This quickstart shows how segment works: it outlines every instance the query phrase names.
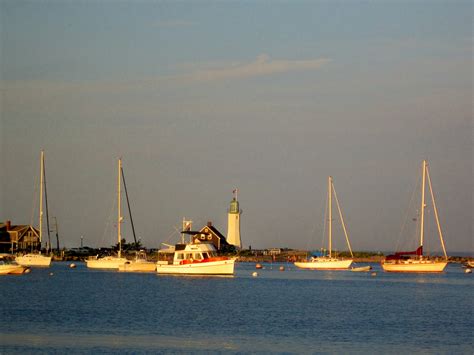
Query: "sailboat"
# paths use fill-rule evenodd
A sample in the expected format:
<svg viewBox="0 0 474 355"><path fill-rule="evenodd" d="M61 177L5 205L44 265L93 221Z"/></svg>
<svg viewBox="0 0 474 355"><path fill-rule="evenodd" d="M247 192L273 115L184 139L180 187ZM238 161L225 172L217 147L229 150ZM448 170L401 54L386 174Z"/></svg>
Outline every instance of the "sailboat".
<svg viewBox="0 0 474 355"><path fill-rule="evenodd" d="M417 273L436 272L442 272L448 264L448 259L443 238L437 210L427 163L425 159L422 164L422 180L421 203L420 224L420 228L419 232L420 236L420 241L419 246L415 251L401 252L397 252L392 255L388 255L381 263L383 270L387 272L413 272ZM424 228L425 220L424 215L426 204L425 200L426 180L428 184L439 236L444 255L444 260L431 260L423 255L424 237Z"/></svg>
<svg viewBox="0 0 474 355"><path fill-rule="evenodd" d="M87 268L98 269L118 269L120 265L126 264L127 259L122 257L121 253L122 249L121 240L122 242L121 233L121 223L123 219L121 212L121 181L122 161L119 157L118 164L118 173L117 196L117 208L118 212L117 221L117 237L119 249L118 252L118 256L114 256L96 257L85 260Z"/></svg>
<svg viewBox="0 0 474 355"><path fill-rule="evenodd" d="M124 264L120 264L118 270L120 272L154 272L156 269L156 263L147 259L147 255L145 250L137 250L136 253L135 258L131 260L127 260ZM128 194L127 186L125 180L125 176L122 167L121 172L126 198L129 214L135 245L137 245L137 240L135 232Z"/></svg>
<svg viewBox="0 0 474 355"><path fill-rule="evenodd" d="M50 254L49 256L41 254L41 250L39 253L30 253L23 255L18 255L15 259L16 263L22 266L35 267L49 267L51 263L52 256ZM40 181L39 216L39 244L41 249L42 238L43 204L43 187L45 186L44 157L44 152L45 151L41 150L40 161Z"/></svg>
<svg viewBox="0 0 474 355"><path fill-rule="evenodd" d="M342 270L349 269L353 262L353 254L352 250L343 218L341 209L339 204L334 186L332 177L328 176L328 217L329 222L328 225L328 239L329 247L328 254L324 253L323 255L310 257L312 258L306 261L294 263L296 267L304 269L325 270ZM342 226L348 247L351 255L350 259L337 258L333 256L332 245L332 198L333 192L335 198Z"/></svg>

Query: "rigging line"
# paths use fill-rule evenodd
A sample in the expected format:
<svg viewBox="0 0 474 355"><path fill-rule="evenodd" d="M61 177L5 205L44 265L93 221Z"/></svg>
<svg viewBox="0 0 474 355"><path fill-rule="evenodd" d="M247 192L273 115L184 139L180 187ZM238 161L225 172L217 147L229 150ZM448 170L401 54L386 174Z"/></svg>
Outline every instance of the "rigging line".
<svg viewBox="0 0 474 355"><path fill-rule="evenodd" d="M417 183L414 185L411 196L406 212L404 220L400 229L399 234L397 241L395 250L399 250L401 239L407 225L408 219L409 217L410 207L413 206L415 195L422 178L419 174L417 178ZM419 222L419 217L417 214L417 225Z"/></svg>
<svg viewBox="0 0 474 355"><path fill-rule="evenodd" d="M448 258L443 237L441 227L439 222L439 218L437 209L435 201L434 193L432 187L432 185L429 173L429 169L427 169L427 173L428 183L432 200L434 212L435 212L436 221L440 239L443 250L443 251L446 261Z"/></svg>
<svg viewBox="0 0 474 355"><path fill-rule="evenodd" d="M31 212L30 225L33 226L34 217L37 200L38 196L37 192L38 190L37 188L39 183L38 182L38 175L35 175L34 182L34 193L32 201L32 207Z"/></svg>
<svg viewBox="0 0 474 355"><path fill-rule="evenodd" d="M121 168L121 173L124 187L125 191L128 209L130 218L133 235L134 239L135 245L137 245L137 241L135 231L132 215L130 205L127 187L126 185L124 173L123 168Z"/></svg>
<svg viewBox="0 0 474 355"><path fill-rule="evenodd" d="M105 241L107 232L108 232L109 227L112 223L112 217L116 203L117 199L117 197L114 193L114 198L112 202L112 205L110 209L109 216L108 216L104 230L101 241L102 245Z"/></svg>
<svg viewBox="0 0 474 355"><path fill-rule="evenodd" d="M321 229L321 224L320 226L321 220L318 218L312 218L313 222L312 229L307 240L306 249L309 250L316 245L316 229ZM324 203L324 199L317 199L322 202L321 203L320 208L316 211L318 211L317 215L319 216L324 207L323 205ZM321 243L317 244L320 245L321 245Z"/></svg>
<svg viewBox="0 0 474 355"><path fill-rule="evenodd" d="M332 185L332 189L334 193L334 198L335 196L336 203L338 210L340 219L343 229L347 243L349 250L351 254L352 258L354 257L348 235L345 225L341 208L339 203L334 185L333 183Z"/></svg>
<svg viewBox="0 0 474 355"><path fill-rule="evenodd" d="M47 187L46 180L45 163L44 156L43 158L43 180L45 196L46 217L47 228L48 236L48 244L47 251L48 253L50 248L51 250L51 238L50 231L49 216L48 201L47 194L47 190L46 185Z"/></svg>
<svg viewBox="0 0 474 355"><path fill-rule="evenodd" d="M323 232L321 236L321 241L320 245L324 248L324 242L326 231L327 225L328 225L327 221L328 222L329 196L330 195L326 194L325 207L324 217L323 222Z"/></svg>

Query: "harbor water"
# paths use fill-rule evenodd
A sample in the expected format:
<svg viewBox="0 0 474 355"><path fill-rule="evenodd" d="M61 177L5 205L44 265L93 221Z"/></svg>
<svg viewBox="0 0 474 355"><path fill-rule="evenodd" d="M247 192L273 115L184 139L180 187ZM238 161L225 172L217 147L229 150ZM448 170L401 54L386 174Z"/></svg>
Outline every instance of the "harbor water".
<svg viewBox="0 0 474 355"><path fill-rule="evenodd" d="M450 264L443 274L386 274L374 263L372 272L298 270L292 264L265 264L256 277L251 275L256 272L254 263L236 264L236 274L232 277L180 277L98 271L89 270L81 263L74 269L69 268L69 263L54 263L49 269L32 269L30 274L18 276L4 276L0 278L0 314L2 326L0 330L0 354L73 353L207 353L211 352L230 353L449 353L473 354L474 322L472 299L474 276L465 273L460 265Z"/></svg>

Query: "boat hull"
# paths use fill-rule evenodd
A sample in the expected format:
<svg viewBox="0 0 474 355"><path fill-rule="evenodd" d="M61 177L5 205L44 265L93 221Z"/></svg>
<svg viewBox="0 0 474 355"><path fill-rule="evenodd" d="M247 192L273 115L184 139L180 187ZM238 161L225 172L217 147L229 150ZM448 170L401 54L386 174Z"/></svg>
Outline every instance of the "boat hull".
<svg viewBox="0 0 474 355"><path fill-rule="evenodd" d="M371 270L373 268L370 266L363 266L361 267L355 267L351 268L351 271L354 272L367 272Z"/></svg>
<svg viewBox="0 0 474 355"><path fill-rule="evenodd" d="M90 259L86 260L86 265L88 268L95 269L118 269L120 265L126 264L127 260L127 259L123 258L113 257L102 257L104 258Z"/></svg>
<svg viewBox="0 0 474 355"><path fill-rule="evenodd" d="M347 269L351 266L353 261L352 259L344 260L336 259L317 258L312 261L300 262L295 262L294 265L299 268L303 269L318 270L343 270Z"/></svg>
<svg viewBox="0 0 474 355"><path fill-rule="evenodd" d="M0 275L15 274L23 274L28 268L28 267L20 265L14 264L2 264L4 265L0 265Z"/></svg>
<svg viewBox="0 0 474 355"><path fill-rule="evenodd" d="M388 262L382 261L381 264L382 267L385 272L390 272L413 273L438 273L443 272L448 263L444 261L416 260L402 260L394 262Z"/></svg>
<svg viewBox="0 0 474 355"><path fill-rule="evenodd" d="M156 270L156 264L152 262L139 262L127 261L126 263L119 265L118 270L120 272L155 272Z"/></svg>
<svg viewBox="0 0 474 355"><path fill-rule="evenodd" d="M22 266L33 267L50 267L52 257L39 254L25 254L27 255L17 256L15 259L16 263Z"/></svg>
<svg viewBox="0 0 474 355"><path fill-rule="evenodd" d="M168 274L191 275L234 275L234 270L235 260L230 259L228 260L223 260L207 262L203 262L186 264L168 264L156 263L156 272L159 274Z"/></svg>

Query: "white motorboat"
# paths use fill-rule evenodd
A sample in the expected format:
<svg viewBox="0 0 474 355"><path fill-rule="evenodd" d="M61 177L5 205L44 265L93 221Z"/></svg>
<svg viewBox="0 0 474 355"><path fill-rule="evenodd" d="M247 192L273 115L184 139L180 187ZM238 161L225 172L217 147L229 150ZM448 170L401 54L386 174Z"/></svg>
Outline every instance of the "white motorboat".
<svg viewBox="0 0 474 355"><path fill-rule="evenodd" d="M119 266L125 264L127 261L127 259L121 256L122 248L121 225L123 218L121 214L121 185L122 163L120 158L118 161L118 170L117 199L117 208L118 212L117 223L117 239L119 248L117 256L107 256L101 257L97 256L85 260L87 267L93 269L114 269L118 270Z"/></svg>
<svg viewBox="0 0 474 355"><path fill-rule="evenodd" d="M6 260L2 258L0 258L0 275L13 274L22 274L26 272L26 270L29 270L29 268L25 266L20 265L17 263L13 261Z"/></svg>
<svg viewBox="0 0 474 355"><path fill-rule="evenodd" d="M44 255L40 253L27 253L29 254L19 255L14 260L20 265L30 267L49 267L51 263L52 257L51 255ZM42 149L40 159L40 180L39 203L39 247L41 248L42 239L43 219L43 187L45 187L44 155L44 151ZM48 231L49 234L49 227ZM47 207L47 201L46 204ZM48 211L48 209L45 210Z"/></svg>
<svg viewBox="0 0 474 355"><path fill-rule="evenodd" d="M402 272L423 273L442 272L448 264L448 258L445 247L441 229L429 173L427 162L424 160L422 164L422 180L420 224L419 225L420 243L418 248L414 251L402 252L397 252L392 255L388 255L381 263L383 270L387 272ZM425 199L426 179L428 182L432 204L436 221L439 236L444 254L444 259L430 259L423 255L425 213L426 203Z"/></svg>
<svg viewBox="0 0 474 355"><path fill-rule="evenodd" d="M362 266L358 267L352 267L351 270L353 272L367 272L371 270L373 268L370 266Z"/></svg>
<svg viewBox="0 0 474 355"><path fill-rule="evenodd" d="M294 265L299 268L303 269L320 270L345 270L349 269L353 262L353 256L352 250L346 228L344 222L342 211L339 204L334 186L332 177L328 176L328 199L327 210L329 215L328 218L328 244L329 242L328 254L323 254L312 257L306 261L295 262ZM332 249L332 198L333 192L336 202L340 219L350 253L352 258L348 259L334 257Z"/></svg>
<svg viewBox="0 0 474 355"><path fill-rule="evenodd" d="M156 272L156 263L151 261L147 260L145 251L141 250L141 251L137 252L136 256L134 260L127 260L124 264L120 264L118 268L119 272Z"/></svg>
<svg viewBox="0 0 474 355"><path fill-rule="evenodd" d="M178 244L159 251L159 259L156 265L156 273L162 274L197 275L233 275L234 271L235 259L221 256L217 256L217 252L213 244L207 243L197 243L193 244Z"/></svg>

